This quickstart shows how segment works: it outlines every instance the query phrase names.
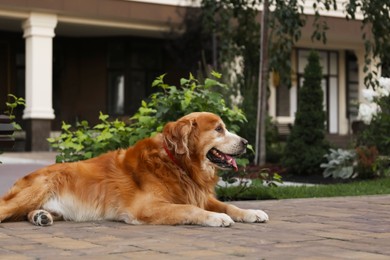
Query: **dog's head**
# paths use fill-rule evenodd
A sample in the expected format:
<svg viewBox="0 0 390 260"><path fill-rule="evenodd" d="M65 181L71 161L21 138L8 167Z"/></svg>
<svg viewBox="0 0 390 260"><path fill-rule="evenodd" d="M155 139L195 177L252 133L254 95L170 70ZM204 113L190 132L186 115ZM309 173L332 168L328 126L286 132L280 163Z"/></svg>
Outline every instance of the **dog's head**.
<svg viewBox="0 0 390 260"><path fill-rule="evenodd" d="M198 160L204 166L214 166L223 169L233 169L237 170L237 164L234 157L245 153L248 142L244 139L237 135L229 132L220 117L214 114L206 112L196 112L185 116L174 122L170 122L165 126L163 131L164 141L170 149L177 155L184 155L189 158Z"/></svg>

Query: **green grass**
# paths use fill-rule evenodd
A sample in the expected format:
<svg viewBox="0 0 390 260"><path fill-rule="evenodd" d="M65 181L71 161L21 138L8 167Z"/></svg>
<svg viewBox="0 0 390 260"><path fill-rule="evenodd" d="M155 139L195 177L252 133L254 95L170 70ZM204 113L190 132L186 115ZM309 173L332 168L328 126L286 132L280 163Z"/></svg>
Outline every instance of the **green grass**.
<svg viewBox="0 0 390 260"><path fill-rule="evenodd" d="M361 181L339 184L332 184L312 186L296 186L274 187L266 187L259 185L255 185L244 191L239 191L238 187L230 188L223 188L217 189L217 194L220 199L225 200L254 200L277 199L304 198L326 197L345 196L373 195L386 194L390 194L390 178L377 178L379 179Z"/></svg>

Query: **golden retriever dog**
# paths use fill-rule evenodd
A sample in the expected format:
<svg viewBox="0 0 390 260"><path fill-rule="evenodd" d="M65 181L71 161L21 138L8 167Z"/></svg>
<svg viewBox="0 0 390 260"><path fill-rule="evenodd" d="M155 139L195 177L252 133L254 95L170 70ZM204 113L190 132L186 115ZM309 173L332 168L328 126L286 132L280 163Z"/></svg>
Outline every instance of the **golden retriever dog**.
<svg viewBox="0 0 390 260"><path fill-rule="evenodd" d="M234 157L246 152L247 141L235 134L229 132L219 116L206 112L196 112L185 116L176 121L166 124L162 133L140 141L130 148L109 152L93 159L70 163L59 163L38 170L18 180L10 190L0 200L0 222L5 220L16 221L28 219L32 224L43 226L52 225L54 220L82 221L111 220L120 221L130 224L165 224L169 225L192 224L207 226L225 227L230 226L235 222L268 222L268 215L260 210L242 209L219 201L215 197L214 187L218 179L217 169L238 169Z"/></svg>

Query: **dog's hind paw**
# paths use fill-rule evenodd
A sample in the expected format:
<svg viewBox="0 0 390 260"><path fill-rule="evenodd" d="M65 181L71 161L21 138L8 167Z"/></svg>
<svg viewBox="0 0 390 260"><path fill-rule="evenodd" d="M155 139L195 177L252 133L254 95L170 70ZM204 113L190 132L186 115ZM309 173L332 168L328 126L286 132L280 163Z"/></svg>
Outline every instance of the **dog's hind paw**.
<svg viewBox="0 0 390 260"><path fill-rule="evenodd" d="M33 224L39 226L49 226L53 224L53 218L50 213L44 210L33 210L35 211L31 211L28 215L28 220Z"/></svg>

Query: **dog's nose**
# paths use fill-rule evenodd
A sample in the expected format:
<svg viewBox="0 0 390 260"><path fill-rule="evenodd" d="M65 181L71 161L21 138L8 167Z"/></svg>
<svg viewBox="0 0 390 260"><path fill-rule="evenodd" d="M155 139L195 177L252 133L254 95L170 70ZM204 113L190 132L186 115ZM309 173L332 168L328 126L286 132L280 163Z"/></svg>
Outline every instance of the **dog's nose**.
<svg viewBox="0 0 390 260"><path fill-rule="evenodd" d="M248 144L248 141L246 139L242 138L241 139L241 143L245 146L249 145Z"/></svg>

